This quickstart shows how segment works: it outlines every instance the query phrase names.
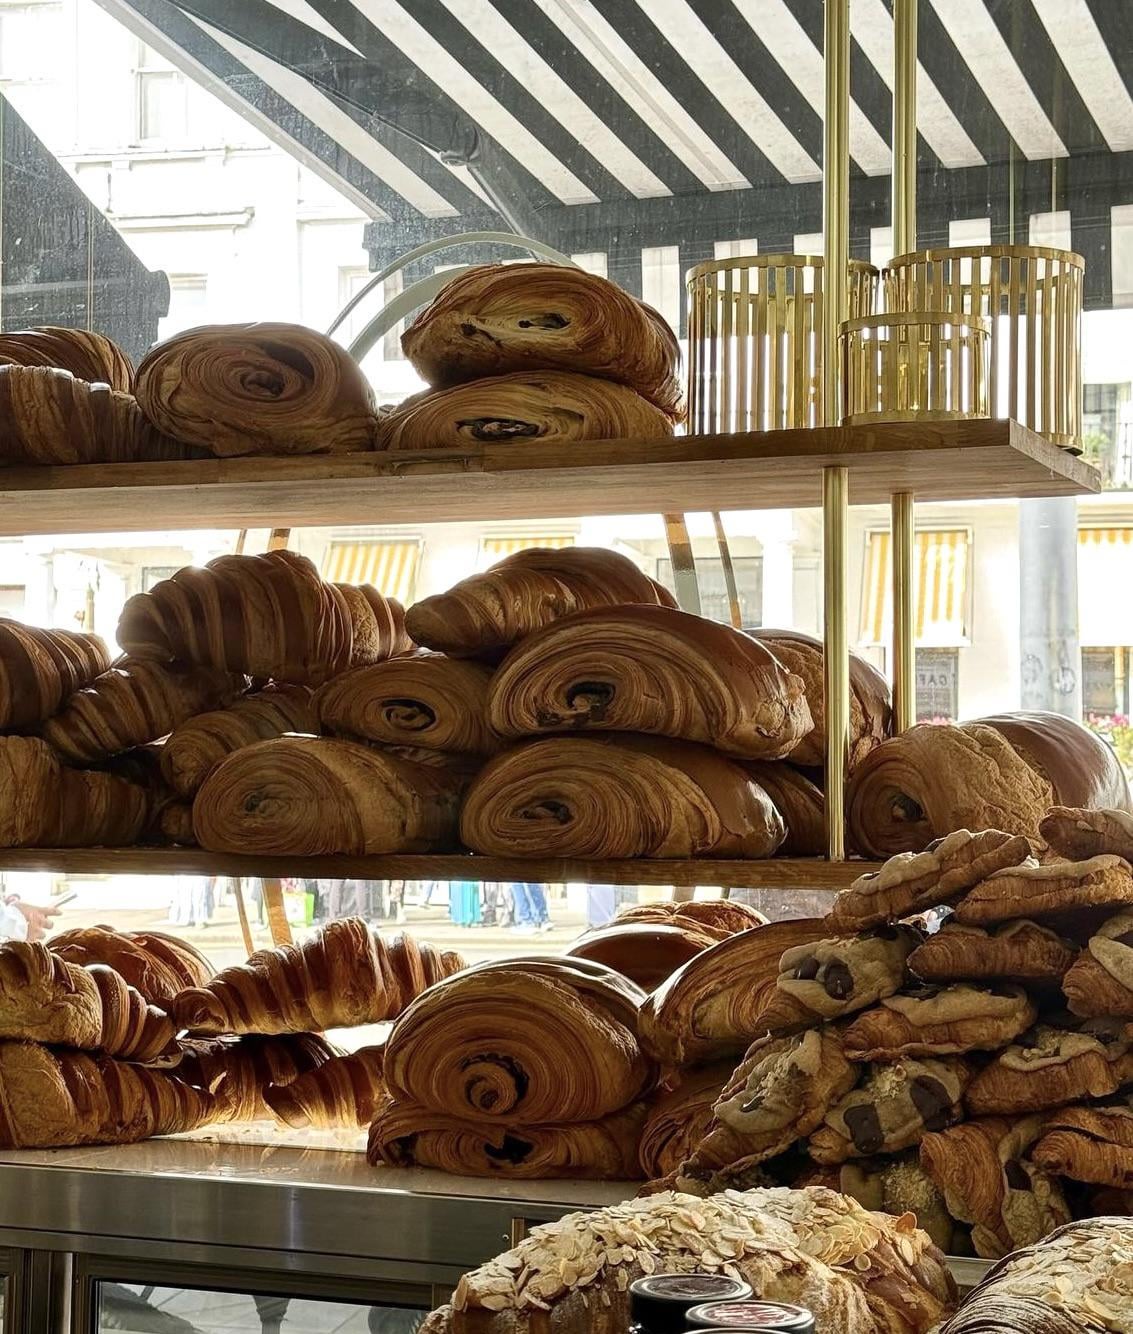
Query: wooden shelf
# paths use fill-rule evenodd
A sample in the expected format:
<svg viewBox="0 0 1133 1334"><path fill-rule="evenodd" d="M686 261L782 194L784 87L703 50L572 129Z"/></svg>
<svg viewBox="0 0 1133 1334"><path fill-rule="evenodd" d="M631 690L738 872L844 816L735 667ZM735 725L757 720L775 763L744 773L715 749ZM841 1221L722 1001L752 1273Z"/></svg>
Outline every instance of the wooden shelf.
<svg viewBox="0 0 1133 1334"><path fill-rule="evenodd" d="M0 849L0 871L42 871L79 875L211 875L269 877L516 881L552 883L576 882L680 886L711 885L739 888L838 890L877 864L861 861L830 863L821 859L719 860L642 860L602 861L528 860L474 856L469 854L304 858L227 855L182 848Z"/></svg>
<svg viewBox="0 0 1133 1334"><path fill-rule="evenodd" d="M893 491L911 491L919 501L1032 498L1100 491L1100 474L1028 429L1009 421L976 420L925 424L890 423L861 427L677 437L670 441L619 440L568 445L488 444L469 451L201 460L185 462L7 469L0 476L0 536L53 533L523 519L626 513L814 507L820 505L823 465L846 464L852 505L887 503Z"/></svg>

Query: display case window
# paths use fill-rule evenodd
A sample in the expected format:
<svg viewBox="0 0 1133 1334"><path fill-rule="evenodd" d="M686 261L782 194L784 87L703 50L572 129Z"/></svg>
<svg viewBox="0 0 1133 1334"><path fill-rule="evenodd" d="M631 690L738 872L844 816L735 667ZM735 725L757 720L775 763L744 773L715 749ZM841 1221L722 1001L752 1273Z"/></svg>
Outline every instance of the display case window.
<svg viewBox="0 0 1133 1334"><path fill-rule="evenodd" d="M958 679L959 653L957 649L917 648L916 653L916 701L918 721L927 722L955 721L959 713L959 683Z"/></svg>
<svg viewBox="0 0 1133 1334"><path fill-rule="evenodd" d="M743 630L758 629L763 623L763 562L761 556L732 558ZM695 567L700 599L700 613L707 618L731 624L728 590L722 563L719 558L697 558ZM671 559L658 559L656 579L671 592L676 592Z"/></svg>

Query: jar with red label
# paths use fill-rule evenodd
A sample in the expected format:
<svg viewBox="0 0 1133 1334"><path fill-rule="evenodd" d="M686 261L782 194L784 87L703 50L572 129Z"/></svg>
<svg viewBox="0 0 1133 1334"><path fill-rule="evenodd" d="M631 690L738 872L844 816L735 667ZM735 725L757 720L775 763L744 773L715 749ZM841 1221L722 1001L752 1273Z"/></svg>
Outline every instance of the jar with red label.
<svg viewBox="0 0 1133 1334"><path fill-rule="evenodd" d="M687 1327L691 1334L718 1334L722 1331L756 1331L760 1334L815 1334L816 1322L812 1313L797 1305L757 1300L735 1300L729 1299L699 1305L689 1309L686 1315Z"/></svg>

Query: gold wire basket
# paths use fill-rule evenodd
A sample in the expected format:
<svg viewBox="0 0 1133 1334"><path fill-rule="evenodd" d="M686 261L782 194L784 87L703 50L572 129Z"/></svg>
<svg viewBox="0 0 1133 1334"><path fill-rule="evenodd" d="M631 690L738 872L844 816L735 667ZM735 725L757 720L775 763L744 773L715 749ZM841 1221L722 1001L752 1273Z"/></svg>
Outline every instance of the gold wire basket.
<svg viewBox="0 0 1133 1334"><path fill-rule="evenodd" d="M688 430L692 433L808 428L823 424L822 347L823 258L784 253L708 261L688 270ZM849 285L850 315L864 317L874 311L880 284L880 271L864 261L850 261Z"/></svg>
<svg viewBox="0 0 1133 1334"><path fill-rule="evenodd" d="M1082 414L1081 326L1084 260L1073 252L1045 247L993 245L926 250L895 257L885 274L887 308L893 312L945 311L987 317L990 329L988 399L991 416L1015 418L1060 446L1074 448L1081 445Z"/></svg>
<svg viewBox="0 0 1133 1334"><path fill-rule="evenodd" d="M988 369L990 334L987 320L972 315L921 311L864 317L843 322L839 331L843 425L877 422L962 419L988 416Z"/></svg>

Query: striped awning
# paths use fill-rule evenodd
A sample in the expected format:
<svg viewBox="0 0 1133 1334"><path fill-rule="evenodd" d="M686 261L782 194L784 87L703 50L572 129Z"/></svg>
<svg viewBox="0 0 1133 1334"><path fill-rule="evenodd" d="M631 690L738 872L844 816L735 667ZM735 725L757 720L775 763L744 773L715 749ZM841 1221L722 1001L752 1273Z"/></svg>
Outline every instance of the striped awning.
<svg viewBox="0 0 1133 1334"><path fill-rule="evenodd" d="M915 608L915 637L917 644L938 647L959 646L969 641L968 609L969 599L968 581L970 534L967 529L919 530L915 536L914 567ZM892 554L891 535L887 530L868 533L864 568L859 643L863 645L888 645L892 631Z"/></svg>
<svg viewBox="0 0 1133 1334"><path fill-rule="evenodd" d="M561 549L575 545L575 535L564 535L529 534L525 535L510 535L488 536L481 539L480 558L481 567L485 568L518 551L534 548Z"/></svg>
<svg viewBox="0 0 1133 1334"><path fill-rule="evenodd" d="M1126 592L1133 572L1133 526L1101 527L1079 528L1078 567L1079 638L1083 647L1133 647L1133 601Z"/></svg>
<svg viewBox="0 0 1133 1334"><path fill-rule="evenodd" d="M385 595L395 597L404 603L412 601L421 553L421 543L416 540L379 540L375 541L331 541L323 562L323 577L333 582L371 584Z"/></svg>

